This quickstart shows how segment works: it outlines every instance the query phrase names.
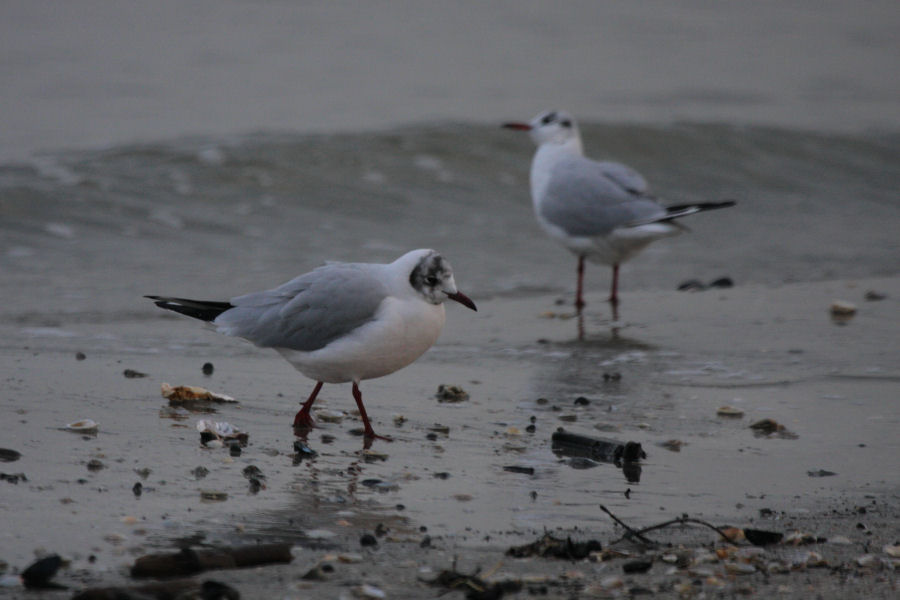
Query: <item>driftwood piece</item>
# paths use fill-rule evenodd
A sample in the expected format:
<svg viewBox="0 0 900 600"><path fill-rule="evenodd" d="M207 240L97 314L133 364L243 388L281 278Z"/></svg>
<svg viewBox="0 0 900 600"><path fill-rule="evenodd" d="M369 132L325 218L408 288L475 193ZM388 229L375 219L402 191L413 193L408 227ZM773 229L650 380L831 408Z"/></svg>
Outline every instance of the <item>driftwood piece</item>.
<svg viewBox="0 0 900 600"><path fill-rule="evenodd" d="M196 597L201 598L213 597L225 600L239 600L240 594L232 588L224 584L213 581L200 582L193 579L180 579L161 582L150 583L136 586L125 586L98 588L90 588L75 595L72 600L121 600L127 598L136 598L158 600L175 600L188 597L192 598Z"/></svg>
<svg viewBox="0 0 900 600"><path fill-rule="evenodd" d="M594 460L618 464L625 462L634 462L647 457L639 443L631 441L627 442L604 438L592 437L571 433L560 428L552 436L552 445L553 451L567 456L577 456L590 458Z"/></svg>
<svg viewBox="0 0 900 600"><path fill-rule="evenodd" d="M211 569L223 569L238 568L275 563L289 563L292 559L291 544L278 543L209 550L184 549L176 553L146 555L138 558L131 569L131 576L136 578L147 577L174 577L188 575Z"/></svg>

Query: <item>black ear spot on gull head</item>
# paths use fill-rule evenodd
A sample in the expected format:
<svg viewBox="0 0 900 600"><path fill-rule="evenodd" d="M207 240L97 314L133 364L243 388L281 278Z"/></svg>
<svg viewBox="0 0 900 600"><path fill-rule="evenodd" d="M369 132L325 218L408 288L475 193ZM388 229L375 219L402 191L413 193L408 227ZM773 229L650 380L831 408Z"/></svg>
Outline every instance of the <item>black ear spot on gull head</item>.
<svg viewBox="0 0 900 600"><path fill-rule="evenodd" d="M439 292L443 283L452 273L448 263L441 255L435 252L431 252L421 258L419 262L411 271L409 280L412 287L426 297L429 301L437 304L443 299Z"/></svg>

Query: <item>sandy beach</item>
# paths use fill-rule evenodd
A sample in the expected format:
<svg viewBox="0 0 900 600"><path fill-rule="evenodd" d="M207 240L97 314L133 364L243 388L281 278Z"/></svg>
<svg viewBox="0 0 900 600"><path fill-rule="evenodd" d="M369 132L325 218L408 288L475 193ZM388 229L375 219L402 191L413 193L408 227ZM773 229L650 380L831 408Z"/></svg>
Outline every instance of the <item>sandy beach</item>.
<svg viewBox="0 0 900 600"><path fill-rule="evenodd" d="M289 540L297 545L292 566L214 573L214 578L251 591L250 598L268 595L339 597L342 589L366 583L395 598L428 595L422 567L436 574L457 559L463 571L500 565L493 578L541 574L553 581L572 568L586 585L616 572L614 564L583 562L573 564L504 558L506 548L534 541L544 531L607 543L623 533L599 508L602 503L629 524L645 526L686 513L716 523L850 539L848 543L814 545L832 568L728 581L710 589L735 590L745 583L759 593L783 587L797 595L810 583L821 597L890 597L896 584L891 573L854 568L856 558L889 545L900 535L895 518L899 474L887 466L900 450L895 433L900 413L892 401L900 375L893 361L900 279L893 278L704 291L625 294L622 326L614 336L602 297L593 294L585 321L586 341L576 341L576 323L552 296L480 299L476 316L452 310L443 340L412 368L364 386L375 428L396 437L394 443L376 442L367 461L361 440L348 432L358 426L347 386L326 386L322 408L347 414L341 424L323 424L306 440L319 456L297 462L292 449L291 414L310 386L275 355L162 314L115 322L89 319L60 328L34 328L27 349L4 347L3 378L14 392L4 399L3 413L15 416L13 434L3 442L24 455L3 470L25 473L28 481L4 486L4 512L15 517L4 530L5 561L18 566L30 561L40 531L40 548L73 560L62 580L79 586L126 584L125 571L135 557L187 537L208 544ZM639 442L647 452L639 482L629 481L612 463L579 470L551 451L550 437L558 427L581 434ZM203 386L236 397L238 404L181 420L168 417L159 389L162 382ZM205 449L193 424L204 416L231 423L251 436L239 458L224 448ZM361 554L360 564L341 565L321 584L299 579L314 565L339 552ZM797 437L756 437L748 425L766 418L779 422ZM828 309L835 298L856 303L859 312L843 325L832 322ZM434 395L440 384L461 386L471 397L457 404L439 404ZM626 585L658 586L680 579L659 570L627 578ZM61 430L65 424L85 417L100 423L97 435L84 436ZM376 548L361 548L358 539L382 522L391 532ZM252 494L241 471L251 464L263 471L265 489ZM678 546L682 537L695 543L698 533L674 531L661 538ZM207 491L224 492L228 500L213 503L200 498ZM726 404L742 410L741 418L716 416ZM850 581L836 587L838 564L851 571ZM684 443L678 453L659 445L674 438ZM503 471L506 466L531 467L531 475ZM887 295L883 301L864 301L867 290ZM200 372L207 360L216 366L211 377ZM197 466L210 470L201 480L192 473ZM713 534L700 537L702 547L715 542ZM125 378L126 368L148 376ZM740 344L728 332L741 331Z"/></svg>
<svg viewBox="0 0 900 600"><path fill-rule="evenodd" d="M0 598L338 598L817 597L896 598L900 518L899 363L900 79L888 77L899 57L897 3L708 6L571 2L562 10L523 1L423 7L383 2L305 6L248 2L106 3L9 3L0 8L0 284L0 415ZM318 428L299 440L289 424L313 385L277 355L155 308L145 293L219 300L272 286L329 260L386 262L417 246L440 249L479 311L451 307L439 342L411 367L361 386L374 427L395 439L364 447L349 385L324 386ZM585 318L572 315L575 258L539 231L528 196L529 140L498 127L506 119L526 119L550 105L578 114L589 156L620 160L640 170L667 204L734 198L735 207L690 218L685 234L653 245L622 268L620 319L612 321L606 299L609 268L589 265ZM291 562L209 570L180 580L178 592L150 592L130 572L142 555L180 552L196 566L201 552L284 543ZM562 432L641 446L647 456L627 464L552 442ZM200 386L237 400L198 412L168 405L162 384ZM198 421L226 422L249 435L240 452L201 443ZM59 555L54 588L24 589L21 577L30 564ZM547 534L573 543L564 558L512 555ZM724 278L734 285L677 292L680 283ZM439 402L439 386L461 387L466 399ZM97 431L73 432L66 425L89 419ZM199 591L207 579L230 587L221 593ZM694 521L634 534L685 515ZM758 546L755 529L779 541Z"/></svg>

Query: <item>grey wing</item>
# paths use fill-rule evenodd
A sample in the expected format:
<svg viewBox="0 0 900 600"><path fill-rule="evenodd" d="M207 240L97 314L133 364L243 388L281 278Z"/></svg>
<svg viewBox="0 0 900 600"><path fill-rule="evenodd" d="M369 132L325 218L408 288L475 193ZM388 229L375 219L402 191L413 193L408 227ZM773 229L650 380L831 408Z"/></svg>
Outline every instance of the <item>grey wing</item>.
<svg viewBox="0 0 900 600"><path fill-rule="evenodd" d="M638 223L650 222L665 216L666 210L651 198L622 184L624 180L646 189L646 182L639 174L618 163L600 163L581 157L572 156L557 163L551 172L545 195L539 205L539 215L550 223L561 228L569 235L587 237L605 235L619 227L625 227Z"/></svg>
<svg viewBox="0 0 900 600"><path fill-rule="evenodd" d="M348 264L331 264L300 276L274 289L233 298L230 303L235 307L220 315L213 323L224 333L245 338L259 346L285 348L303 351L318 350L373 319L383 300L389 295L384 283L362 265Z"/></svg>
<svg viewBox="0 0 900 600"><path fill-rule="evenodd" d="M621 163L608 161L597 162L606 177L614 182L622 188L636 195L645 195L649 194L649 185L643 176L633 169Z"/></svg>

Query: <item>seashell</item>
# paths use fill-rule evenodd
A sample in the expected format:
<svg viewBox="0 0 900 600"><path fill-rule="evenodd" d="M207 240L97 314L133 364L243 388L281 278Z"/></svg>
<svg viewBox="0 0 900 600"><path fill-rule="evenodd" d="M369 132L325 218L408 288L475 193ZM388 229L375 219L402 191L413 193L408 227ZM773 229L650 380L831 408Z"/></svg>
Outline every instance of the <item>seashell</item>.
<svg viewBox="0 0 900 600"><path fill-rule="evenodd" d="M900 558L900 545L895 545L891 546L887 545L883 547L883 551L890 556L894 558Z"/></svg>
<svg viewBox="0 0 900 600"><path fill-rule="evenodd" d="M827 567L827 562L823 556L819 552L810 551L807 555L805 563L807 567Z"/></svg>
<svg viewBox="0 0 900 600"><path fill-rule="evenodd" d="M725 405L717 408L717 415L723 417L735 418L739 418L744 416L744 411L738 408L729 405Z"/></svg>
<svg viewBox="0 0 900 600"><path fill-rule="evenodd" d="M386 593L380 589L368 584L364 584L354 589L354 595L360 598L379 600L387 597Z"/></svg>
<svg viewBox="0 0 900 600"><path fill-rule="evenodd" d="M881 560L874 555L870 554L866 554L857 558L856 561L857 565L864 568L879 568L881 565Z"/></svg>
<svg viewBox="0 0 900 600"><path fill-rule="evenodd" d="M603 578L599 581L599 585L602 589L607 590L617 589L622 587L626 584L622 577L616 575L612 575Z"/></svg>
<svg viewBox="0 0 900 600"><path fill-rule="evenodd" d="M342 422L344 418L344 413L340 411L323 409L324 410L318 410L315 414L316 419L323 422L328 423L338 424Z"/></svg>
<svg viewBox="0 0 900 600"><path fill-rule="evenodd" d="M836 536L828 538L828 543L839 545L848 545L852 543L852 542L848 537L844 536Z"/></svg>
<svg viewBox="0 0 900 600"><path fill-rule="evenodd" d="M99 424L91 419L81 419L65 425L66 430L81 434L95 434L98 432Z"/></svg>
<svg viewBox="0 0 900 600"><path fill-rule="evenodd" d="M848 317L853 315L857 312L857 307L853 303L840 300L836 300L832 302L830 309L831 316L842 317Z"/></svg>
<svg viewBox="0 0 900 600"><path fill-rule="evenodd" d="M210 502L218 502L227 500L227 494L228 493L214 490L201 490L200 494L202 500Z"/></svg>
<svg viewBox="0 0 900 600"><path fill-rule="evenodd" d="M726 562L724 565L725 570L729 573L740 575L752 574L756 572L756 567L752 564L741 562Z"/></svg>

